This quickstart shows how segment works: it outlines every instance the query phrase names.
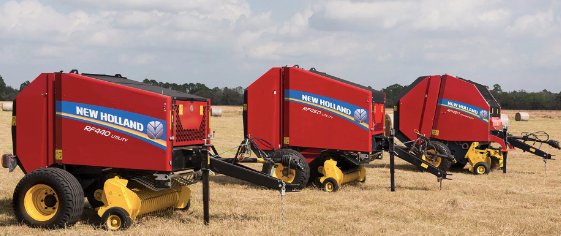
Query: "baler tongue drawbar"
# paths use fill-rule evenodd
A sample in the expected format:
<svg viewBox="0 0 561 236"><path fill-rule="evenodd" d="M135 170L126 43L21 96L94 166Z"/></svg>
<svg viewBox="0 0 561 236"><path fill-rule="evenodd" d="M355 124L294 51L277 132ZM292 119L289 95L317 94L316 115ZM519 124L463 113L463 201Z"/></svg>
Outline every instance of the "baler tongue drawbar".
<svg viewBox="0 0 561 236"><path fill-rule="evenodd" d="M557 149L561 149L559 141L551 139L548 133L542 131L531 133L526 132L519 136L514 136L507 132L507 129L502 131L498 131L492 132L492 134L503 139L505 139L507 144L513 147L521 149L522 151L529 152L533 154L541 157L545 159L552 159L552 154L548 153L541 149L541 144L547 144L552 147Z"/></svg>
<svg viewBox="0 0 561 236"><path fill-rule="evenodd" d="M548 140L547 143L548 144L552 147L559 149L561 149L560 142L556 140Z"/></svg>

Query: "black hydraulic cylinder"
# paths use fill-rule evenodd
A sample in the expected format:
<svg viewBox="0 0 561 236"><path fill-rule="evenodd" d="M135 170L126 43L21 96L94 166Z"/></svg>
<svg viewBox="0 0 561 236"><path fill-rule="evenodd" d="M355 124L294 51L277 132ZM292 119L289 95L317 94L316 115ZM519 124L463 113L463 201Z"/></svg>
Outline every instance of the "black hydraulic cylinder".
<svg viewBox="0 0 561 236"><path fill-rule="evenodd" d="M209 203L209 197L210 199L209 192L209 169L210 157L207 150L200 150L201 163L202 179L203 204L203 213L204 225L208 225L210 220Z"/></svg>

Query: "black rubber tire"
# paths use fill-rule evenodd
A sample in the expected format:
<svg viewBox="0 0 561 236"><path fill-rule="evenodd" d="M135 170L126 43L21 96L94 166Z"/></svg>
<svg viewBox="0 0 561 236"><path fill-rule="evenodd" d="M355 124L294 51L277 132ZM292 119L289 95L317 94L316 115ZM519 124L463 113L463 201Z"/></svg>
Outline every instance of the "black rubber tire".
<svg viewBox="0 0 561 236"><path fill-rule="evenodd" d="M450 169L457 171L463 170L465 167L467 163L467 162L464 163L459 162L451 164L451 165Z"/></svg>
<svg viewBox="0 0 561 236"><path fill-rule="evenodd" d="M484 162L478 162L480 163L476 163L473 168L473 173L477 175L489 174L490 170L490 168L488 164ZM480 167L483 166L485 169L486 170L482 173L479 172L478 169Z"/></svg>
<svg viewBox="0 0 561 236"><path fill-rule="evenodd" d="M451 155L451 151L450 150L444 143L437 141L431 141L429 145L429 149L431 144L433 148L436 149L437 153L445 155ZM452 163L451 162L451 161L445 158L441 158L442 161L441 161L440 165L436 166L439 169L444 171L448 171L450 168Z"/></svg>
<svg viewBox="0 0 561 236"><path fill-rule="evenodd" d="M84 207L84 192L78 180L71 174L63 169L55 168L44 168L33 171L22 178L16 187L13 196L13 208L17 221L33 227L52 228L61 228L70 226L74 224L81 218ZM26 211L24 203L24 198L26 193L29 189L38 184L43 184L52 188L57 195L59 207L53 217L46 221L39 221L32 218Z"/></svg>
<svg viewBox="0 0 561 236"><path fill-rule="evenodd" d="M322 190L324 190L326 192L336 192L338 191L340 187L336 180L334 178L328 177L330 178L325 179L323 183L322 184ZM330 188L327 186L329 185L333 186Z"/></svg>
<svg viewBox="0 0 561 236"><path fill-rule="evenodd" d="M90 186L84 191L85 195L86 198L91 207L95 209L104 205L105 204L101 201L96 200L94 196L95 191L99 189L103 189L103 186L98 183L94 183Z"/></svg>
<svg viewBox="0 0 561 236"><path fill-rule="evenodd" d="M132 224L132 220L129 214L123 209L119 207L113 207L111 208L110 208L105 212L101 218L102 228L106 230L124 230L129 228ZM113 229L108 225L108 218L113 215L118 217L119 218L121 223L119 228Z"/></svg>
<svg viewBox="0 0 561 236"><path fill-rule="evenodd" d="M295 158L297 162L298 162L303 166L303 170L296 168L293 169L296 170L296 174L295 178L292 182L287 184L293 184L296 190L300 190L306 187L308 183L310 176L310 168L306 160L302 154L294 150L288 149L281 149L273 152L273 159L280 159L280 157L290 157ZM273 165L266 162L263 166L262 172L272 177L272 173L271 173Z"/></svg>

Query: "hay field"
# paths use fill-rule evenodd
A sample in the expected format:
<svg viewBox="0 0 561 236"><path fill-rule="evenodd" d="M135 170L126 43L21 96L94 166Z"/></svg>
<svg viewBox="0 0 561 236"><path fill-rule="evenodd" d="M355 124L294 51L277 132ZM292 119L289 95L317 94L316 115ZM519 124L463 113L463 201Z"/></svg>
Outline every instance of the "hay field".
<svg viewBox="0 0 561 236"><path fill-rule="evenodd" d="M383 234L394 235L420 234L425 235L518 235L524 234L537 235L561 235L561 160L548 162L547 178L544 174L544 164L540 158L516 151L510 155L508 175L498 171L485 176L477 176L464 172L454 173L452 181L445 181L441 191L435 177L429 174L420 172L398 159L396 174L397 192L389 192L389 179L388 156L374 162L367 168L368 174L366 183L346 185L338 193L326 193L310 187L299 193L289 193L285 198L285 222L281 222L281 203L278 192L264 189L223 176L211 176L211 226L203 226L202 218L201 184L192 185L193 201L191 210L184 212L169 211L144 217L128 231L113 233L127 235L184 235L188 234L231 235L375 235ZM39 234L60 235L94 235L106 233L94 226L96 216L92 209L87 209L82 221L69 229L51 230L35 229L20 225L16 222L11 209L11 196L15 186L23 174L19 171L10 173L0 169L0 235L35 235ZM230 150L242 140L242 128L241 107L224 107L224 117L212 117L211 124L216 133L215 143L220 151ZM561 139L561 111L531 111L535 116L528 122L514 122L513 111L507 111L511 116L511 132L547 130L554 138ZM0 139L2 152L10 152L10 113L0 111ZM546 148L558 156L561 152Z"/></svg>

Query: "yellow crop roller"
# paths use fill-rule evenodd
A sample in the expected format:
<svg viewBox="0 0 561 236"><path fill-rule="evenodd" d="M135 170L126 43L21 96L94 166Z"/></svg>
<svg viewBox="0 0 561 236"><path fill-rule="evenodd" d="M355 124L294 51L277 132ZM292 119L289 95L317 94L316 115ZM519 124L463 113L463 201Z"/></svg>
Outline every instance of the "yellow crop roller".
<svg viewBox="0 0 561 236"><path fill-rule="evenodd" d="M477 175L488 174L492 168L503 168L503 154L500 149L496 149L492 147L488 146L480 147L479 142L473 142L466 154L466 158L470 162L469 171Z"/></svg>
<svg viewBox="0 0 561 236"><path fill-rule="evenodd" d="M178 209L188 209L190 205L191 190L186 186L177 184L170 188L158 191L151 190L139 184L129 184L128 180L118 177L118 176L105 181L103 189L96 191L95 198L105 204L97 209L99 217L101 217L102 227L108 230L119 230L128 228L137 218L138 216L165 209L173 208Z"/></svg>
<svg viewBox="0 0 561 236"><path fill-rule="evenodd" d="M318 179L319 185L324 191L329 192L333 192L338 191L341 185L347 183L355 181L364 182L366 179L366 171L364 167L360 165L356 166L358 168L353 168L349 170L343 170L337 166L337 161L332 159L328 159L324 161L323 166L318 167L318 172L324 176Z"/></svg>

